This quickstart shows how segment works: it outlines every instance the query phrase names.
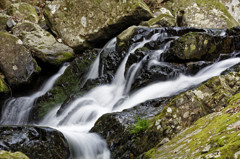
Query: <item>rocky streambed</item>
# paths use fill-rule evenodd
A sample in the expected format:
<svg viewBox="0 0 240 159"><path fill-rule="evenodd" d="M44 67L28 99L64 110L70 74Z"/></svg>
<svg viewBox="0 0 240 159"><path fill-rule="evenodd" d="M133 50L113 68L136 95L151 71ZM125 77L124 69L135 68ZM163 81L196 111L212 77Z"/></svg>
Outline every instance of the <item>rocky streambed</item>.
<svg viewBox="0 0 240 159"><path fill-rule="evenodd" d="M61 159L74 158L78 159L139 158L145 159L152 158L239 158L239 95L240 32L238 15L239 11L236 0L231 3L223 0L204 1L194 0L179 1L175 0L163 1L142 0L116 1L80 1L76 0L50 1L20 1L2 0L0 4L0 104L1 111L0 119L0 158L7 156L14 158L50 158Z"/></svg>

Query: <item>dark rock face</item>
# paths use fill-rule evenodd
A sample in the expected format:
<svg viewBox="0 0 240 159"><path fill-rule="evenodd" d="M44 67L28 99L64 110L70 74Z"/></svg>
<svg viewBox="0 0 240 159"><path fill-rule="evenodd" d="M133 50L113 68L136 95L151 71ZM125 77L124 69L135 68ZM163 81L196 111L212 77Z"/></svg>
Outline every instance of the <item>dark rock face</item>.
<svg viewBox="0 0 240 159"><path fill-rule="evenodd" d="M30 53L23 45L22 41L16 37L7 33L0 32L0 44L1 42L0 49L0 67L6 78L9 84L14 87L25 84L30 83L31 80L34 74L38 73L41 69L37 64L35 60L32 57Z"/></svg>
<svg viewBox="0 0 240 159"><path fill-rule="evenodd" d="M170 102L170 98L161 98L155 100L147 101L134 107L130 109L125 110L121 112L106 114L99 118L95 125L90 131L98 133L106 139L109 146L111 152L112 152L111 157L115 159L116 158L133 158L137 156L154 146L157 142L157 140L153 140L154 138L154 134L151 134L152 136L147 135L151 135L144 132L141 132L133 134L131 131L133 125L137 122L137 117L142 119L146 118L149 120L153 119L166 105L166 104ZM150 145L144 145L140 143L146 142L138 140L139 136L143 136L148 136L148 143Z"/></svg>
<svg viewBox="0 0 240 159"><path fill-rule="evenodd" d="M68 98L71 95L79 91L79 90L82 86L82 84L84 81L89 68L93 62L96 58L99 51L100 50L96 49L90 51L90 50L85 52L80 56L74 59L71 64L65 71L63 75L57 80L53 88L48 92L44 95L38 98L32 110L31 120L35 121L39 121L43 116L57 104L63 103L67 97Z"/></svg>
<svg viewBox="0 0 240 159"><path fill-rule="evenodd" d="M36 159L69 159L70 157L70 153L69 148L67 142L64 137L63 134L58 131L51 128L44 127L22 126L1 126L0 129L0 148L1 150L10 151L20 151L27 155L29 158Z"/></svg>

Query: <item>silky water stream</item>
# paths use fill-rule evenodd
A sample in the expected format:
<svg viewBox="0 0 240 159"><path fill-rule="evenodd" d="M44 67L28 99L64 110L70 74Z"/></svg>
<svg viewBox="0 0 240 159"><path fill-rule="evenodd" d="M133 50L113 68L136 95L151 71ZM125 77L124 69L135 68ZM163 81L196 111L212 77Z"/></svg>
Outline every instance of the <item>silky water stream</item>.
<svg viewBox="0 0 240 159"><path fill-rule="evenodd" d="M104 114L123 110L134 106L147 100L162 97L170 96L186 90L201 83L214 76L218 75L223 71L232 66L240 62L240 58L232 58L215 63L202 69L195 76L187 76L182 74L171 80L163 81L152 84L138 90L133 93L130 93L131 86L134 81L137 71L141 69L142 61L146 58L150 59L148 63L149 66L156 65L165 65L165 63L160 60L160 56L170 45L171 41L167 42L162 48L151 53L151 55L147 55L138 63L133 64L130 68L125 79L125 68L129 55L145 45L145 44L155 40L161 36L164 37L168 35L157 33L147 39L144 39L140 42L134 43L130 48L127 54L120 65L111 84L102 85L94 88L81 97L78 98L74 101L59 115L57 115L60 105L51 110L38 125L52 127L62 132L67 139L71 148L72 158L79 159L110 159L110 151L108 150L106 142L97 134L89 132L98 118ZM36 99L51 89L57 78L61 76L68 65L64 65L59 71L59 72L48 80L41 90L28 97L24 97L8 99L3 107L2 116L0 123L2 125L8 125L13 124L18 125L23 124L27 124L28 116L34 101ZM85 82L89 79L98 77L99 61L99 55L88 72ZM116 38L113 38L103 49L110 49L115 47L116 42ZM120 104L115 104L124 98L124 101ZM101 50L99 54L103 51Z"/></svg>

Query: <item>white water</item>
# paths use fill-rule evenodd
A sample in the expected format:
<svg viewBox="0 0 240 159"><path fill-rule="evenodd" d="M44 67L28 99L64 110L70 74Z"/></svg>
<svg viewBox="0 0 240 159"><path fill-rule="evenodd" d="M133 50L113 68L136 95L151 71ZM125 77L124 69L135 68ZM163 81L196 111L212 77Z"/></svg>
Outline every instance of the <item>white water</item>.
<svg viewBox="0 0 240 159"><path fill-rule="evenodd" d="M216 63L203 69L197 74L194 76L190 76L180 75L177 79L173 80L155 83L139 90L133 94L129 94L129 90L131 89L131 85L134 81L135 75L138 70L141 69L141 65L142 61L135 63L128 75L129 79L127 81L124 76L125 66L129 55L149 42L158 38L161 34L157 33L149 39L145 39L141 42L134 45L130 48L128 53L119 67L114 79L111 84L99 86L93 89L81 97L72 102L58 117L57 112L60 106L56 106L52 111L48 113L40 123L40 125L49 126L53 127L61 131L69 141L72 152L73 158L78 159L110 159L110 153L105 142L101 137L94 133L89 133L89 131L94 125L97 119L104 114L122 110L128 108L130 108L138 104L147 100L162 97L166 97L183 91L193 86L197 85L210 78L219 74L226 69L240 62L240 58L234 58ZM152 58L149 63L149 67L156 65L165 65L165 62L159 62L159 55L165 50L164 48L157 51L153 52L150 58ZM13 124L22 123L17 121L23 119L11 119ZM87 79L97 77L96 72L91 75L88 75ZM123 103L119 105L115 104L124 99ZM93 64L92 68L97 69L97 65ZM24 110L20 108L17 108L20 113ZM13 113L9 111L12 116L17 115ZM4 125L7 121L3 121ZM36 97L32 95L31 98Z"/></svg>
<svg viewBox="0 0 240 159"><path fill-rule="evenodd" d="M23 97L17 98L12 98L7 100L4 105L1 117L0 124L5 125L9 125L13 124L18 125L23 124L27 124L29 114L35 100L39 97L43 95L52 88L56 80L62 75L65 70L69 65L70 64L65 64L58 72L58 73L51 77L38 92L35 93L30 96Z"/></svg>

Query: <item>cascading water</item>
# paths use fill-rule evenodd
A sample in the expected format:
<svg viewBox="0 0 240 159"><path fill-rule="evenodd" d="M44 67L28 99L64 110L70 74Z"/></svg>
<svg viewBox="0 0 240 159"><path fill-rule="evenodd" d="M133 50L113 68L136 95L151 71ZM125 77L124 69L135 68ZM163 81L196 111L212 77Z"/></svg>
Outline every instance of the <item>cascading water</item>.
<svg viewBox="0 0 240 159"><path fill-rule="evenodd" d="M11 98L6 101L3 107L3 109L0 122L1 125L9 125L14 124L18 125L23 124L27 124L28 122L28 117L31 109L35 100L39 97L43 95L52 88L56 80L62 75L65 70L69 65L70 64L64 64L64 65L58 72L58 73L51 77L38 92L35 93L30 96L23 97L17 98Z"/></svg>
<svg viewBox="0 0 240 159"><path fill-rule="evenodd" d="M56 106L53 110L49 112L39 124L41 125L53 127L61 131L68 140L71 148L73 158L80 159L110 159L110 153L105 142L101 137L94 133L89 133L89 131L94 125L97 119L104 114L123 110L124 109L130 108L144 101L151 99L170 96L186 90L190 87L195 86L210 78L219 74L226 69L240 62L240 58L233 58L215 63L203 69L193 76L180 75L179 77L173 80L163 81L155 83L140 89L132 94L130 93L131 85L134 81L137 71L141 69L142 63L146 58L149 58L148 67L155 65L168 65L164 62L159 60L160 55L166 50L171 42L167 42L167 44L161 48L144 57L139 63L136 63L131 66L125 80L124 71L125 73L125 68L129 55L145 45L145 44L155 40L161 36L167 36L166 33L156 33L150 38L134 44L129 49L128 53L120 65L111 84L102 85L94 88L84 95L78 98L65 108L63 112L59 115L56 114L61 106ZM9 100L4 107L3 118L2 116L1 124L8 124L11 120L10 124L26 124L27 119L24 119L26 115L15 118L16 111L23 113L25 108L19 108L15 101L22 99L18 98L11 102ZM86 79L95 78L98 76L99 56L92 66L86 78ZM27 108L31 110L32 103L39 95L34 95L26 98L31 98L31 102ZM105 48L110 49L115 46L115 39L110 42ZM119 103L120 99L124 102ZM45 92L50 89L50 85L49 87Z"/></svg>

